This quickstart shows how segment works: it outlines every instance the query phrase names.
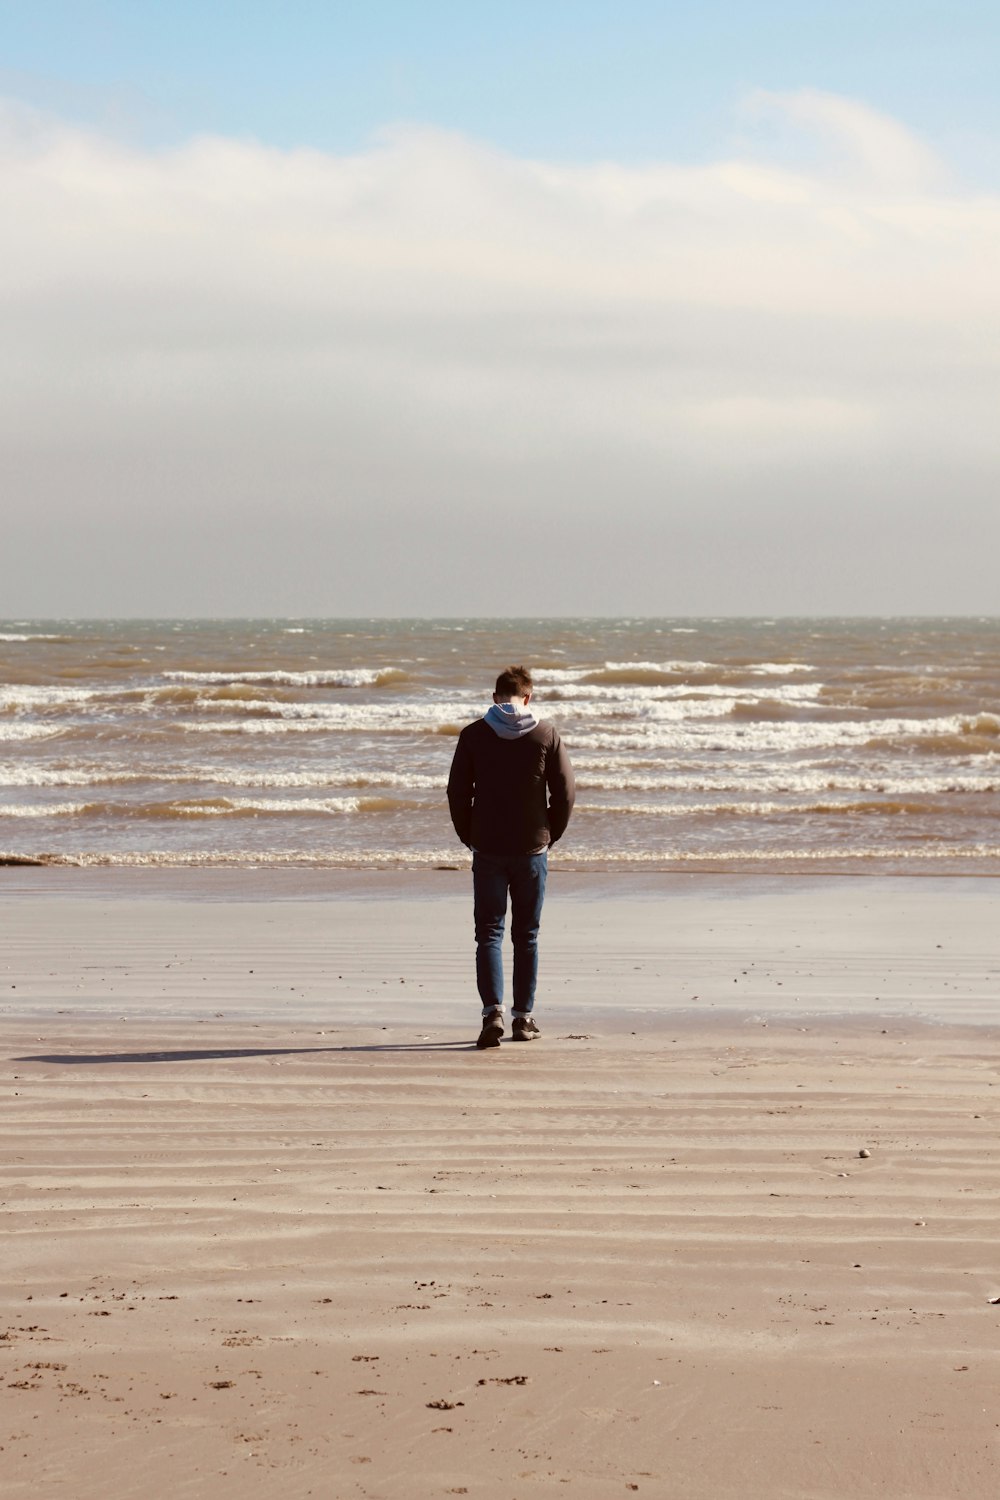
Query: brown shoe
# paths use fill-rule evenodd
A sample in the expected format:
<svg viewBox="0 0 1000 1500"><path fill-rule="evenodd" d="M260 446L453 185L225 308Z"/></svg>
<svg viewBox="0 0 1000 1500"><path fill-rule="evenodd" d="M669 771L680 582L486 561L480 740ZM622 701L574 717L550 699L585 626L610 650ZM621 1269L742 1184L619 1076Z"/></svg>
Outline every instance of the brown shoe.
<svg viewBox="0 0 1000 1500"><path fill-rule="evenodd" d="M539 1029L531 1017L515 1017L512 1024L512 1041L532 1041L541 1035Z"/></svg>
<svg viewBox="0 0 1000 1500"><path fill-rule="evenodd" d="M483 1017L482 1029L476 1043L477 1048L482 1049L499 1046L504 1032L503 1014L499 1011L494 1011Z"/></svg>

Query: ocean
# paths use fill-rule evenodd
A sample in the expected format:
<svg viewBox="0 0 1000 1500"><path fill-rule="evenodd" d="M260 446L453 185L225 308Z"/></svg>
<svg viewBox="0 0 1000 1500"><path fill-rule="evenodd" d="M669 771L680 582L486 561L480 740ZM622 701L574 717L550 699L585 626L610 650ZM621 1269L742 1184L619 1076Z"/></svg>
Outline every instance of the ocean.
<svg viewBox="0 0 1000 1500"><path fill-rule="evenodd" d="M571 869L1000 874L1000 619L587 619L518 620L7 621L0 623L0 857L87 865L412 867L463 864L468 857L450 829L444 790L456 734L488 707L495 673L508 663L526 664L536 676L536 712L557 724L578 772L577 812L552 861Z"/></svg>

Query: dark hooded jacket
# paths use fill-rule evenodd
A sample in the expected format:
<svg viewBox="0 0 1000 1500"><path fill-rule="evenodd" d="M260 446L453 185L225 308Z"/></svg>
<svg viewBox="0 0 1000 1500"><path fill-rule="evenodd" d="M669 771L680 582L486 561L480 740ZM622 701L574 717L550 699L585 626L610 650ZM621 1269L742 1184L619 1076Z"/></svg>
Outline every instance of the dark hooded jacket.
<svg viewBox="0 0 1000 1500"><path fill-rule="evenodd" d="M565 831L573 807L575 792L573 771L567 753L553 724L516 712L507 729L494 706L486 717L467 726L459 735L448 783L449 810L457 835L464 844L483 853L516 854L536 852L555 844Z"/></svg>

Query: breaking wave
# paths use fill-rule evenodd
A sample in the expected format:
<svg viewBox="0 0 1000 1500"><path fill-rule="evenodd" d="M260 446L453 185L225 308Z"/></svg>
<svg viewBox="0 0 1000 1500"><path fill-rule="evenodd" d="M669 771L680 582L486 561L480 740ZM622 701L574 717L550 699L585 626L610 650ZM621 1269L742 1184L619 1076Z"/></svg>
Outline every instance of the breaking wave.
<svg viewBox="0 0 1000 1500"><path fill-rule="evenodd" d="M890 731L874 735L865 742L868 748L898 753L914 752L947 757L992 754L1000 750L1000 718L990 713L981 713L974 717L956 717L928 721L926 725L915 728L911 723L899 732Z"/></svg>
<svg viewBox="0 0 1000 1500"><path fill-rule="evenodd" d="M400 812L414 809L422 805L418 802L399 798L375 797L337 797L310 799L266 798L232 798L174 799L156 802L111 802L15 804L0 807L0 815L21 818L91 817L99 819L133 819L150 820L269 815L276 816L292 814L303 817Z"/></svg>
<svg viewBox="0 0 1000 1500"><path fill-rule="evenodd" d="M247 708L259 706L268 708L287 699L287 694L277 690L262 693L263 683L249 683L240 681L215 684L162 686L150 689L136 689L129 696L150 704L162 704L182 706L238 703Z"/></svg>
<svg viewBox="0 0 1000 1500"><path fill-rule="evenodd" d="M55 642L71 642L73 638L68 636L52 634L44 634L0 633L0 643L28 643L36 641Z"/></svg>
<svg viewBox="0 0 1000 1500"><path fill-rule="evenodd" d="M49 804L10 804L0 806L0 818L5 817L26 819L73 816L84 814L92 810L87 804L73 803L51 803Z"/></svg>
<svg viewBox="0 0 1000 1500"><path fill-rule="evenodd" d="M750 778L735 773L715 775L666 771L639 773L617 768L622 764L617 758L608 767L583 764L582 757L578 767L577 783L579 789L660 793L724 793L752 789L761 793L803 794L828 792L867 793L902 797L923 795L995 793L1000 790L1000 780L982 779L978 770L961 773L904 777L834 774L822 769L757 772Z"/></svg>
<svg viewBox="0 0 1000 1500"><path fill-rule="evenodd" d="M17 787L101 786L105 785L154 783L183 784L205 784L263 789L293 789L392 787L410 791L425 790L444 791L446 776L416 772L362 771L333 775L320 770L306 771L258 770L234 767L186 767L140 770L94 767L82 768L41 766L0 762L0 786Z"/></svg>
<svg viewBox="0 0 1000 1500"><path fill-rule="evenodd" d="M797 848L696 851L680 848L659 851L641 850L618 851L558 850L551 857L566 869L589 868L612 870L638 867L654 870L697 867L705 871L739 871L767 865L773 870L816 870L863 865L909 869L919 865L940 865L965 862L973 866L1000 861L1000 844L981 843L934 847L843 846L805 850ZM430 867L445 870L467 869L471 860L464 850L449 848L400 850L316 849L216 850L85 851L24 856L0 853L0 861L58 866L93 867L241 867L245 868L293 866L339 869L387 868L401 870Z"/></svg>
<svg viewBox="0 0 1000 1500"><path fill-rule="evenodd" d="M61 734L62 730L60 725L41 724L29 722L7 721L0 720L0 740L13 741L49 738Z"/></svg>
<svg viewBox="0 0 1000 1500"><path fill-rule="evenodd" d="M308 688L325 687L353 688L393 686L410 681L409 674L400 668L390 667L378 669L357 668L323 671L306 670L302 671L167 671L162 676L171 681L230 684L239 683L259 683L267 685Z"/></svg>
<svg viewBox="0 0 1000 1500"><path fill-rule="evenodd" d="M103 695L98 689L76 688L59 685L43 686L24 684L5 684L0 689L0 712L9 713L26 710L31 711L57 709L65 705L74 706L90 702Z"/></svg>
<svg viewBox="0 0 1000 1500"><path fill-rule="evenodd" d="M807 802L746 801L734 802L649 804L578 804L577 812L596 815L639 817L709 818L713 817L744 818L766 817L771 819L809 815L828 816L857 816L934 815L934 805L922 802L887 799L886 800Z"/></svg>
<svg viewBox="0 0 1000 1500"><path fill-rule="evenodd" d="M697 661L639 662L607 662L599 667L564 668L540 674L539 685L580 683L586 686L606 687L611 686L666 687L684 684L732 685L743 683L755 677L774 677L815 672L814 666L800 663L753 662L725 665L701 660Z"/></svg>

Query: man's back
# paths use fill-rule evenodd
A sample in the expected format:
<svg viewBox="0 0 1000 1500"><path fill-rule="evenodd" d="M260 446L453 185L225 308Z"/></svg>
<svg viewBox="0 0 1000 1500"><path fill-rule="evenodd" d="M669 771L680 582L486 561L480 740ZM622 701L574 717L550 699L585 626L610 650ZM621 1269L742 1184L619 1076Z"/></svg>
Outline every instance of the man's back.
<svg viewBox="0 0 1000 1500"><path fill-rule="evenodd" d="M448 798L453 824L462 842L485 853L512 854L538 852L556 842L565 830L572 809L574 793L573 774L568 757L555 726L543 719L517 738L502 738L485 717L466 727L459 736L448 785Z"/></svg>

